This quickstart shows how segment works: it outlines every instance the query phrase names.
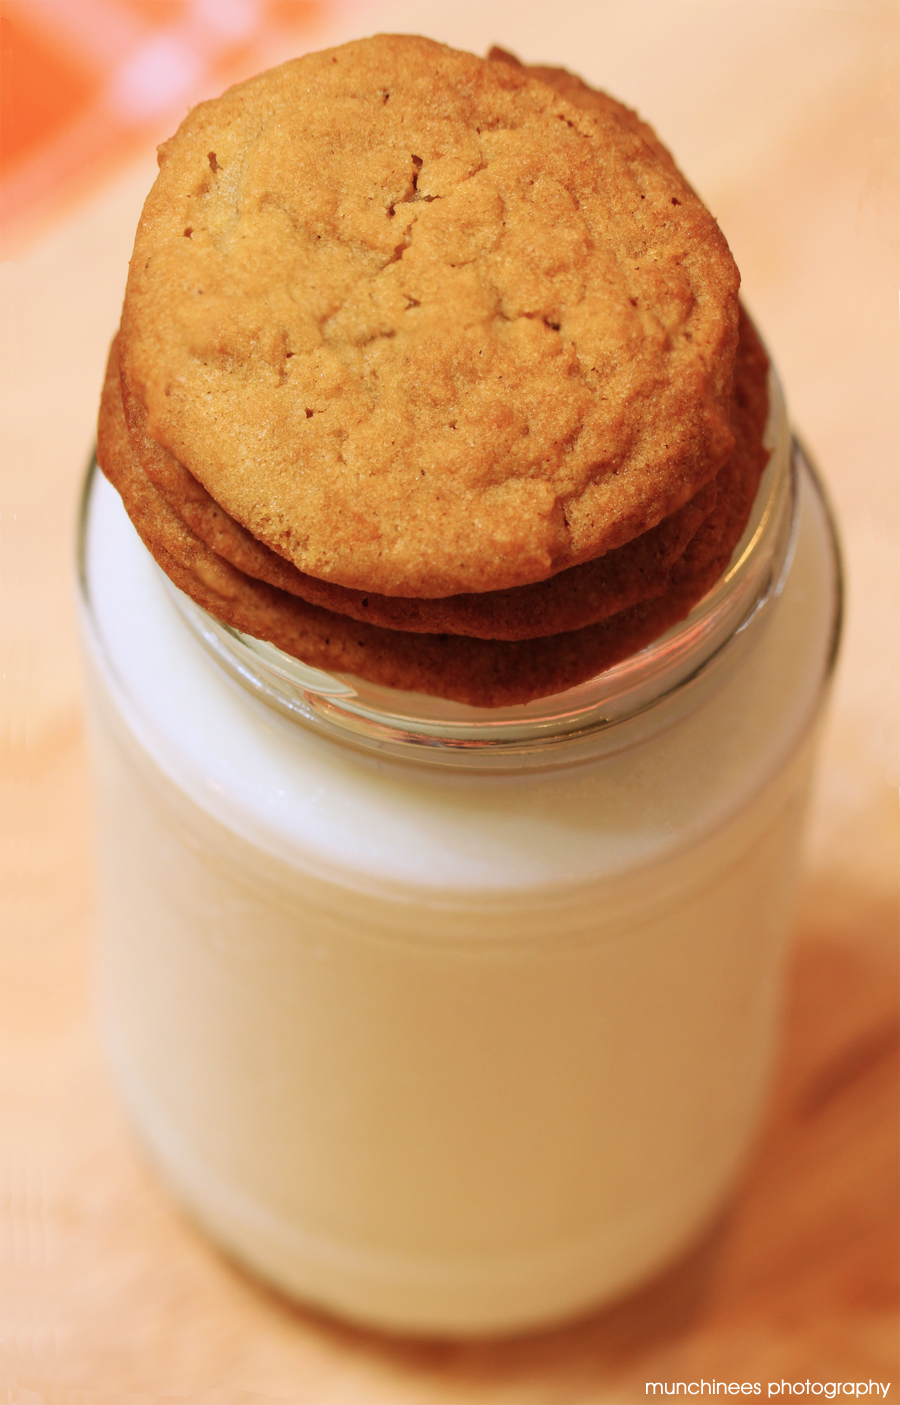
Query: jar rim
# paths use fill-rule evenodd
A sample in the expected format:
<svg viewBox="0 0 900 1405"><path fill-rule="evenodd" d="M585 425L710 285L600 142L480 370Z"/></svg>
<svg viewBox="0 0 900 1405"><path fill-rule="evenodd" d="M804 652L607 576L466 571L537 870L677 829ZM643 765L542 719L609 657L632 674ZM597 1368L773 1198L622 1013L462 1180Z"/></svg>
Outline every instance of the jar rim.
<svg viewBox="0 0 900 1405"><path fill-rule="evenodd" d="M181 592L157 566L160 578L188 629L223 670L275 710L336 740L403 759L450 765L494 766L514 757L530 765L565 764L601 750L617 750L630 743L625 724L655 714L654 725L667 725L674 711L658 705L673 698L690 707L696 680L721 670L722 661L759 629L780 594L790 568L797 528L797 461L802 453L790 434L784 398L776 373L769 367L769 417L764 440L770 455L744 532L723 575L682 620L639 651L577 686L524 704L488 709L373 684L348 674L328 673L305 664L274 646L220 622ZM94 463L86 487L79 546L81 588L90 606L84 561L85 519Z"/></svg>

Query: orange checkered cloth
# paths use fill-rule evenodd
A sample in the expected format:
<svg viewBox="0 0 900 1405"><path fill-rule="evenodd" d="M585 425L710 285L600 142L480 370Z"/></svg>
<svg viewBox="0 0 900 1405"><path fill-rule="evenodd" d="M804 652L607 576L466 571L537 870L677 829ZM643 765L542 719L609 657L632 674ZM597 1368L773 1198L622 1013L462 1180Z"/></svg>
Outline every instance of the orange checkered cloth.
<svg viewBox="0 0 900 1405"><path fill-rule="evenodd" d="M341 0L0 0L0 216L5 247L13 246L101 180L129 156L170 136L190 106L270 63L328 42L327 25L341 7Z"/></svg>

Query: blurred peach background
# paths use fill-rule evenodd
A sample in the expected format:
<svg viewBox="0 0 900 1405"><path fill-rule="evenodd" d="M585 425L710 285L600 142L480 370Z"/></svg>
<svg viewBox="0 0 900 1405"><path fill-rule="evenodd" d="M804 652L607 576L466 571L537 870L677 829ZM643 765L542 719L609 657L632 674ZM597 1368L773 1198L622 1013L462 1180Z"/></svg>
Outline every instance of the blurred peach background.
<svg viewBox="0 0 900 1405"><path fill-rule="evenodd" d="M629 1402L643 1399L646 1379L761 1381L894 1380L887 1398L898 1400L896 1344L897 1067L896 876L898 509L898 5L887 0L553 0L8 0L3 0L0 111L2 354L3 941L0 1097L0 1379L12 1401L399 1402ZM113 1101L91 1019L89 985L93 900L89 784L82 742L74 603L73 529L107 343L115 329L135 222L155 171L154 150L192 103L275 61L380 29L423 33L481 53L496 41L529 60L564 64L633 105L656 126L723 226L743 274L745 296L783 374L793 419L818 461L841 522L849 581L847 629L829 722L800 905L784 1053L766 1129L735 1206L684 1264L619 1307L557 1332L490 1346L390 1343L290 1306L239 1274L185 1224L140 1161Z"/></svg>

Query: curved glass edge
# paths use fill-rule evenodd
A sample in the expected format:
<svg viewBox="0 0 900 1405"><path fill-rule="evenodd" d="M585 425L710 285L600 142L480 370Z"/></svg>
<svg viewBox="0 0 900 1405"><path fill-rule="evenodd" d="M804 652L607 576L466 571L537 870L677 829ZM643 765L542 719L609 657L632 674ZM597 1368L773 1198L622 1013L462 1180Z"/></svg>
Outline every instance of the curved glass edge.
<svg viewBox="0 0 900 1405"><path fill-rule="evenodd" d="M846 604L846 578L843 553L837 528L837 521L830 497L818 468L801 438L795 432L792 436L792 455L798 471L806 473L820 501L828 532L832 569L833 596L832 607L832 626L828 650L823 668L822 687L827 687L833 676L840 652Z"/></svg>
<svg viewBox="0 0 900 1405"><path fill-rule="evenodd" d="M623 749L637 738L628 723L641 721L641 736L668 725L706 694L695 686L702 679L714 684L726 660L734 661L754 637L782 591L792 560L797 530L797 475L805 469L821 499L830 533L835 579L834 626L823 682L834 668L843 614L843 573L833 515L819 477L802 445L784 430L783 455L774 453L766 472L771 479L724 576L683 621L639 653L574 689L517 708L481 709L371 685L345 675L330 675L303 664L270 645L225 626L194 604L160 572L160 578L183 619L221 667L268 706L336 741L401 760L487 769L513 761L527 768L574 764L589 756ZM91 615L85 556L86 524L95 465L92 461L83 492L78 526L78 568L81 593Z"/></svg>

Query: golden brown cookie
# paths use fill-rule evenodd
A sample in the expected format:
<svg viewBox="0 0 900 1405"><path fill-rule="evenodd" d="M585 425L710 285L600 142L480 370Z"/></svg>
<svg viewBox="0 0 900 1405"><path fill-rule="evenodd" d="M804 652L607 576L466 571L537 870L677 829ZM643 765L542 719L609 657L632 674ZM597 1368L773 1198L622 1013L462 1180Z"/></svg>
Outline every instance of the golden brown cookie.
<svg viewBox="0 0 900 1405"><path fill-rule="evenodd" d="M170 454L156 456L151 449L139 457L149 480L193 533L226 561L252 577L351 618L389 628L428 633L453 633L492 639L530 638L583 627L666 590L670 569L716 504L716 480L704 486L686 505L645 534L591 562L561 572L546 581L502 591L452 596L442 599L414 599L353 590L304 574L254 537L222 509L196 479Z"/></svg>
<svg viewBox="0 0 900 1405"><path fill-rule="evenodd" d="M613 107L584 108L506 62L488 62L421 39L383 36L293 61L196 108L161 153L161 170L139 225L123 317L121 362L129 429L139 455L171 453L250 534L307 574L365 592L426 598L498 590L539 581L638 537L678 510L715 476L731 449L728 413L737 325L737 271L715 222L659 149Z"/></svg>
<svg viewBox="0 0 900 1405"><path fill-rule="evenodd" d="M767 360L749 321L744 321L732 418L736 442L727 470L733 490L731 500L722 498L671 571L666 594L624 610L600 624L539 639L511 642L405 632L374 627L328 611L253 579L231 566L196 537L146 478L129 439L122 409L115 344L110 352L98 430L98 462L120 493L140 535L171 579L200 605L233 627L269 641L313 666L352 674L390 686L428 693L483 707L509 706L574 686L641 648L683 617L720 575L745 524L767 454L762 442L767 410Z"/></svg>
<svg viewBox="0 0 900 1405"><path fill-rule="evenodd" d="M168 455L164 473L151 480L197 537L228 562L253 577L352 618L396 629L467 634L473 637L501 639L536 637L581 627L604 619L631 605L663 593L670 584L671 569L717 501L713 485L708 485L683 509L641 537L591 563L560 573L546 582L507 591L420 601L353 591L304 575L256 540L225 513L181 465ZM735 449L715 480L719 511L703 541L705 551L727 561L746 521L766 455L761 445L769 405L766 388L768 361L751 322L742 309L730 424L736 437Z"/></svg>

